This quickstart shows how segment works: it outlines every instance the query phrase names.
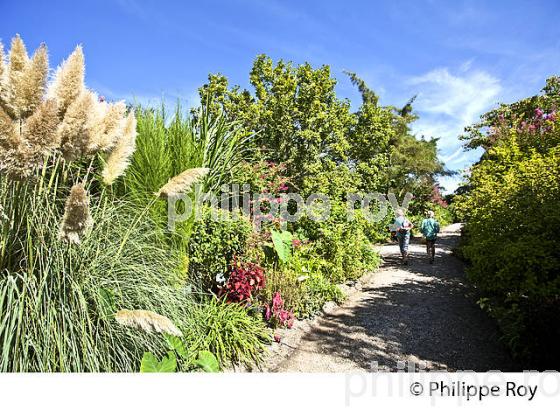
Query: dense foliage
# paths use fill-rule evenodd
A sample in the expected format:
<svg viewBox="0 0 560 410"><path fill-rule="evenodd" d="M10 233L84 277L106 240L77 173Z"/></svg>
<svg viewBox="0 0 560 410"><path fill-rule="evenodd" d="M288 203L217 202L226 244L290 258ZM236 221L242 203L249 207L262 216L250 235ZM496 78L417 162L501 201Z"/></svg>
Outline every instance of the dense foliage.
<svg viewBox="0 0 560 410"><path fill-rule="evenodd" d="M127 107L123 102L109 103L85 87L83 56L80 46L57 72L49 86L46 46L29 57L21 40L16 36L7 59L0 48L0 318L0 371L215 371L240 364L250 367L261 364L265 344L270 341L270 327L291 327L296 317L310 317L328 301L342 301L340 285L378 267L379 258L372 244L386 238L391 213L382 221L370 221L360 209L349 219L346 199L349 193L394 192L401 200L405 192L414 192L413 208L419 213L429 208L444 210L434 178L447 172L437 157L437 140L417 139L410 131L413 98L402 109L380 106L378 98L356 74L347 73L364 98L359 108L353 113L349 101L337 98L329 67L296 66L259 55L249 76L255 92L229 88L226 77L214 74L200 90L203 105L186 114L179 106L169 115L165 108ZM278 213L251 225L251 217L273 206L270 201L253 201L248 215L195 201L205 191L230 201L241 195L231 184L248 186L252 194L271 194L278 205L285 193L326 194L330 199L330 218L318 222L307 213L298 221L286 223ZM174 203L183 195L198 205L170 225L169 212L185 212L185 203Z"/></svg>
<svg viewBox="0 0 560 410"><path fill-rule="evenodd" d="M380 106L377 97L355 74L349 73L363 95L363 102L357 112L352 112L349 101L337 98L335 91L336 80L332 77L328 65L315 69L308 64L297 66L281 61L275 64L269 57L257 56L250 74L250 81L255 93L235 87L228 89L228 79L222 75L210 75L208 83L200 88L201 101L212 112L224 112L228 118L240 123L247 133L254 133L253 145L258 149L256 154L273 162L285 165L296 189L305 194L319 192L342 197L348 192L395 192L402 196L408 190L418 196L431 194L435 177L446 172L437 157L436 140L416 139L410 132L408 124L417 118L411 114L411 101L402 109Z"/></svg>
<svg viewBox="0 0 560 410"><path fill-rule="evenodd" d="M469 262L469 277L484 292L485 298L480 302L498 319L508 343L515 354L540 368L557 368L560 361L557 348L560 338L560 253L557 246L560 227L560 128L557 111L560 101L560 78L554 77L548 80L542 94L500 107L482 117L482 122L470 128L466 137L469 147L483 147L485 152L480 162L474 166L464 193L455 197L455 207L465 221L465 244L461 250Z"/></svg>

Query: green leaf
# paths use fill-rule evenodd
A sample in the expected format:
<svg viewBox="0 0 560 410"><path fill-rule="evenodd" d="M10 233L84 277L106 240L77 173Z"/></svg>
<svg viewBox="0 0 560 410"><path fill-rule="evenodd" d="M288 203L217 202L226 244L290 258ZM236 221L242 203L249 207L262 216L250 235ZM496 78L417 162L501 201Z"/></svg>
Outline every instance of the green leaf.
<svg viewBox="0 0 560 410"><path fill-rule="evenodd" d="M291 259L292 253L292 242L293 236L290 232L286 231L281 232L274 230L271 231L271 236L273 243L274 248L279 258L283 263L287 263Z"/></svg>
<svg viewBox="0 0 560 410"><path fill-rule="evenodd" d="M176 371L177 365L176 358L175 354L170 350L167 355L160 361L150 352L144 353L141 364L140 371L142 373L171 373Z"/></svg>
<svg viewBox="0 0 560 410"><path fill-rule="evenodd" d="M188 358L189 354L188 350L182 340L178 337L173 335L165 334L164 336L170 348L178 354L181 358L186 359Z"/></svg>
<svg viewBox="0 0 560 410"><path fill-rule="evenodd" d="M220 368L219 363L215 355L209 351L200 351L197 359L194 363L203 371L212 373L219 372Z"/></svg>

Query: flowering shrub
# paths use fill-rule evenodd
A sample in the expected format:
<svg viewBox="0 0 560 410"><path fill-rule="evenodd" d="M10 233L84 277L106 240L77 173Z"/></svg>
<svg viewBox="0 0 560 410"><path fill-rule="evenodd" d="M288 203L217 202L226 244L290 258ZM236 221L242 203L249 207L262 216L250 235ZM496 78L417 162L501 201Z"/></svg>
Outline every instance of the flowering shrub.
<svg viewBox="0 0 560 410"><path fill-rule="evenodd" d="M288 311L289 310L284 309L284 302L279 292L275 292L273 296L271 305L267 305L265 308L265 320L270 323L274 326L283 326L288 328L288 329L292 327L294 322L294 315L292 310Z"/></svg>
<svg viewBox="0 0 560 410"><path fill-rule="evenodd" d="M240 261L235 257L231 266L231 273L221 293L226 293L226 299L231 302L248 302L252 297L255 292L264 288L265 284L264 269L255 263L244 261Z"/></svg>
<svg viewBox="0 0 560 410"><path fill-rule="evenodd" d="M469 141L472 147L481 146L487 150L480 162L473 166L468 182L468 189L455 197L454 203L465 222L461 252L468 261L467 275L484 297L480 303L497 321L513 354L533 368L541 369L556 368L560 363L560 355L557 348L560 342L560 274L560 255L557 238L560 227L560 179L560 131L556 107L560 106L560 77L549 78L543 93L499 108L482 117L489 128L488 136L480 125L471 130Z"/></svg>

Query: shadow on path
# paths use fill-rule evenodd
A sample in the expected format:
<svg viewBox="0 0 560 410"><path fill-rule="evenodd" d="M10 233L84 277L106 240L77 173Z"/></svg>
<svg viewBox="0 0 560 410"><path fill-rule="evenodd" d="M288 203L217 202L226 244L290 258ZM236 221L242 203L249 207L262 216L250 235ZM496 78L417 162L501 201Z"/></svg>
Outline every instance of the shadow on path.
<svg viewBox="0 0 560 410"><path fill-rule="evenodd" d="M459 225L453 225L442 233L437 245L436 261L433 265L429 264L422 244L418 240L410 244L411 257L409 266L402 265L398 256L398 246L392 244L384 246L380 250L384 260L382 267L362 289L332 313L320 318L316 325L303 337L301 343L291 355L277 367L277 371L327 372L381 369L395 371L399 362L406 362L408 366L424 366L432 370L469 370L482 371L493 370L512 371L519 370L499 341L497 328L494 323L476 304L476 294L466 283L462 263L451 254L452 247L457 243Z"/></svg>

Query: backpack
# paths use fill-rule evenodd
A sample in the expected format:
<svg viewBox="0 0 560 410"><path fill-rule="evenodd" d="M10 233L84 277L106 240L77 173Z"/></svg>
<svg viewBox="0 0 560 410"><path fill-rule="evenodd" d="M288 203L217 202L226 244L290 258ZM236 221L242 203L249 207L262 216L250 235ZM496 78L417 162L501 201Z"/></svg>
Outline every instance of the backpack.
<svg viewBox="0 0 560 410"><path fill-rule="evenodd" d="M397 230L402 234L406 234L412 227L412 223L406 218L405 217L402 226Z"/></svg>

